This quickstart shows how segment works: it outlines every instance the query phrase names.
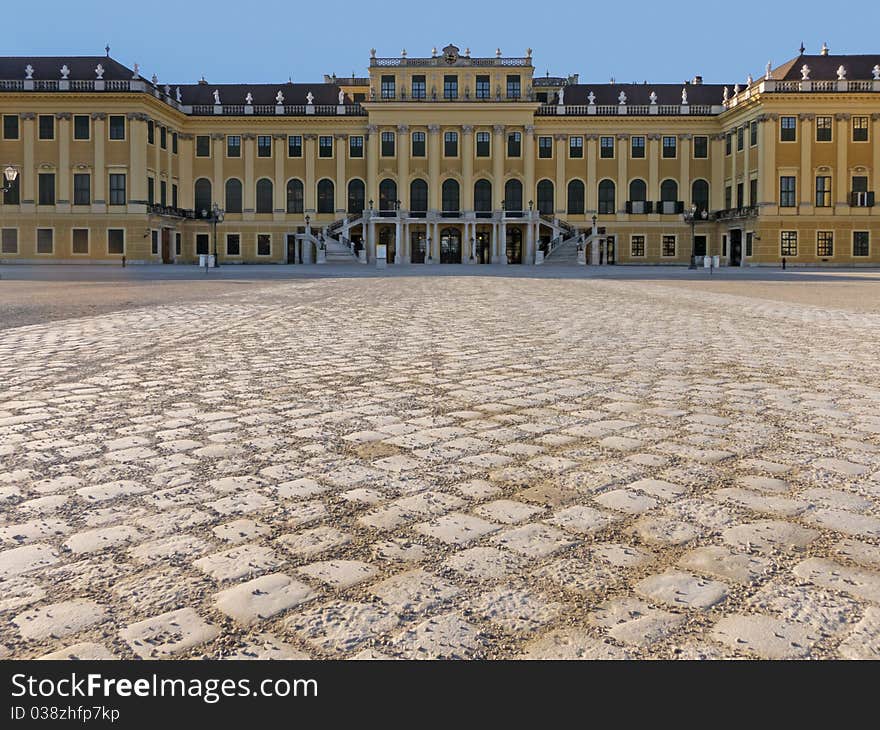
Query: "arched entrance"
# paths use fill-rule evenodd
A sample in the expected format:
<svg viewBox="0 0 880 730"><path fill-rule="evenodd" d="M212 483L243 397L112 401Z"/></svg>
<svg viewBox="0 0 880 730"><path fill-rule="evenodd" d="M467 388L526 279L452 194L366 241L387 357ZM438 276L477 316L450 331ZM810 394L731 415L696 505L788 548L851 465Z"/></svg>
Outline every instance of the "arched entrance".
<svg viewBox="0 0 880 730"><path fill-rule="evenodd" d="M460 264L462 260L461 237L458 229L449 227L442 230L440 236L440 263L453 263Z"/></svg>
<svg viewBox="0 0 880 730"><path fill-rule="evenodd" d="M476 230L475 239L475 250L476 262L480 264L486 264L491 263L491 229L480 227Z"/></svg>
<svg viewBox="0 0 880 730"><path fill-rule="evenodd" d="M396 253L395 228L392 226L380 226L379 235L379 243L386 245L386 259L388 263L394 263Z"/></svg>
<svg viewBox="0 0 880 730"><path fill-rule="evenodd" d="M508 226L506 233L506 252L508 264L522 264L522 230L518 227Z"/></svg>

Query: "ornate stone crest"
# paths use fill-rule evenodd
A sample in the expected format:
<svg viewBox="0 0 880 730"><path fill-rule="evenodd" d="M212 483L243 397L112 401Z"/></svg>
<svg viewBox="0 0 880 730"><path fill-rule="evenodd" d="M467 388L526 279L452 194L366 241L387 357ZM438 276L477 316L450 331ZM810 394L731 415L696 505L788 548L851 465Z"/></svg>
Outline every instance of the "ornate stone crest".
<svg viewBox="0 0 880 730"><path fill-rule="evenodd" d="M452 65L458 61L459 57L459 48L454 45L450 44L443 48L444 59L447 64Z"/></svg>

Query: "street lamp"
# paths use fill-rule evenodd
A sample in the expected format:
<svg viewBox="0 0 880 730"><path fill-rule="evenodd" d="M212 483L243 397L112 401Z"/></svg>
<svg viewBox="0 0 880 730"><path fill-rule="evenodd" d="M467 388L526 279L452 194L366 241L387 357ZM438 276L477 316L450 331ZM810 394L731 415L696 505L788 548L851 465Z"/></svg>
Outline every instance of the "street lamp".
<svg viewBox="0 0 880 730"><path fill-rule="evenodd" d="M475 258L475 237L471 237L471 253L470 258L472 262Z"/></svg>
<svg viewBox="0 0 880 730"><path fill-rule="evenodd" d="M534 205L534 201L532 200L530 200L528 204L530 213L532 212Z"/></svg>
<svg viewBox="0 0 880 730"><path fill-rule="evenodd" d="M2 188L2 192L5 193L11 191L18 176L18 170L10 165L5 168L4 175L5 182Z"/></svg>
<svg viewBox="0 0 880 730"><path fill-rule="evenodd" d="M203 209L202 214L203 218L208 219L212 224L213 230L214 268L219 267L219 261L217 245L217 224L224 220L224 210L220 208L218 204L214 202L210 211Z"/></svg>
<svg viewBox="0 0 880 730"><path fill-rule="evenodd" d="M695 226L697 222L702 222L708 220L708 210L704 209L700 211L696 204L692 204L690 210L683 213L683 218L685 222L690 224L691 228L691 251L689 269L696 269L695 252Z"/></svg>

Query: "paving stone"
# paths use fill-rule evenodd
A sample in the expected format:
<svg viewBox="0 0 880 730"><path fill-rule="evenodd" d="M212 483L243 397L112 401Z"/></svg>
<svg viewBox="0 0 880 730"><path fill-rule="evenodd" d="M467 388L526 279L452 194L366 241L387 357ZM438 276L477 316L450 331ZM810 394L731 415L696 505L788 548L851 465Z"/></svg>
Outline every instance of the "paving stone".
<svg viewBox="0 0 880 730"><path fill-rule="evenodd" d="M633 525L634 532L643 540L650 545L662 546L681 545L691 541L698 537L698 531L688 524L668 518L648 516L639 518Z"/></svg>
<svg viewBox="0 0 880 730"><path fill-rule="evenodd" d="M251 519L243 518L212 527L212 533L219 539L229 543L236 544L256 539L270 533L270 528L264 524Z"/></svg>
<svg viewBox="0 0 880 730"><path fill-rule="evenodd" d="M650 576L638 582L634 587L637 593L656 602L696 609L707 609L723 601L728 595L728 586L721 582L700 578L689 573L673 570L669 570L664 573Z"/></svg>
<svg viewBox="0 0 880 730"><path fill-rule="evenodd" d="M768 477L757 475L750 475L738 478L738 483L744 487L744 488L763 492L784 493L790 489L789 483L781 479Z"/></svg>
<svg viewBox="0 0 880 730"><path fill-rule="evenodd" d="M130 624L119 632L120 637L128 643L133 652L143 659L157 659L174 655L213 640L220 633L218 628L202 619L192 608L183 608Z"/></svg>
<svg viewBox="0 0 880 730"><path fill-rule="evenodd" d="M61 638L78 633L105 620L107 615L104 607L93 601L84 599L75 599L27 610L11 620L18 628L22 638L38 640L49 638Z"/></svg>
<svg viewBox="0 0 880 730"><path fill-rule="evenodd" d="M211 549L211 545L205 541L193 535L179 534L144 543L130 549L130 554L135 561L149 565L166 562L175 559L181 559L193 557L204 553Z"/></svg>
<svg viewBox="0 0 880 730"><path fill-rule="evenodd" d="M100 551L120 545L138 541L144 537L141 532L129 525L118 525L114 526L99 528L71 534L63 545L76 554L83 554Z"/></svg>
<svg viewBox="0 0 880 730"><path fill-rule="evenodd" d="M443 566L463 576L476 580L487 580L499 578L517 570L524 564L525 560L521 557L509 551L491 547L474 547L457 552L444 561Z"/></svg>
<svg viewBox="0 0 880 730"><path fill-rule="evenodd" d="M422 613L433 609L458 594L459 590L456 586L422 569L417 569L395 575L371 586L371 592L394 611Z"/></svg>
<svg viewBox="0 0 880 730"><path fill-rule="evenodd" d="M852 617L858 613L859 607L856 602L840 593L815 587L803 582L792 583L789 576L779 576L764 585L747 599L745 604L746 608L759 613L768 613L791 622L807 625L821 636L837 634L851 625Z"/></svg>
<svg viewBox="0 0 880 730"><path fill-rule="evenodd" d="M447 614L427 619L402 632L391 644L392 650L399 652L412 659L464 659L478 657L485 644L479 629L456 614Z"/></svg>
<svg viewBox="0 0 880 730"><path fill-rule="evenodd" d="M267 619L315 597L315 592L304 583L297 581L282 573L276 573L262 576L217 593L214 600L217 609L244 625L250 625L260 620Z"/></svg>
<svg viewBox="0 0 880 730"><path fill-rule="evenodd" d="M279 536L278 541L291 552L302 557L309 558L351 542L351 536L334 528L323 525L315 528Z"/></svg>
<svg viewBox="0 0 880 730"><path fill-rule="evenodd" d="M802 579L823 587L843 592L860 599L880 603L880 572L846 566L827 559L819 558L811 558L798 563L793 570L794 574Z"/></svg>
<svg viewBox="0 0 880 730"><path fill-rule="evenodd" d="M810 503L804 500L787 498L774 495L764 495L745 489L731 488L717 489L712 493L712 497L736 504L747 509L761 513L769 513L782 516L789 517L798 515L810 508Z"/></svg>
<svg viewBox="0 0 880 730"><path fill-rule="evenodd" d="M848 477L856 477L867 473L868 469L865 465L853 463L842 459L823 458L815 461L811 464L815 468L830 471Z"/></svg>
<svg viewBox="0 0 880 730"><path fill-rule="evenodd" d="M752 653L764 659L796 659L808 657L812 647L820 637L803 625L770 616L752 615L732 615L720 619L715 625L711 633L712 638L738 651Z"/></svg>
<svg viewBox="0 0 880 730"><path fill-rule="evenodd" d="M272 549L266 546L252 544L240 546L224 551L209 555L194 561L192 564L218 581L226 581L259 574L279 567L284 563Z"/></svg>
<svg viewBox="0 0 880 730"><path fill-rule="evenodd" d="M397 627L399 620L396 614L379 603L355 603L340 601L335 601L328 604L318 605L290 617L285 622L286 627L323 651L330 653L346 653L357 649L377 635L385 634Z"/></svg>
<svg viewBox="0 0 880 730"><path fill-rule="evenodd" d="M599 606L590 618L594 623L607 629L609 635L617 641L636 646L648 646L666 637L678 629L684 621L684 616L655 608L633 596L610 599Z"/></svg>
<svg viewBox="0 0 880 730"><path fill-rule="evenodd" d="M101 660L111 660L117 658L111 651L101 644L86 642L76 644L42 655L37 659L54 661L63 660L82 660L86 661Z"/></svg>
<svg viewBox="0 0 880 730"><path fill-rule="evenodd" d="M619 517L610 513L600 511L587 506L573 506L554 513L552 517L546 519L545 522L558 526L579 534L592 534L601 530L619 520Z"/></svg>
<svg viewBox="0 0 880 730"><path fill-rule="evenodd" d="M537 578L552 581L565 590L583 594L588 594L602 590L616 583L620 577L619 571L605 564L586 562L579 558L563 558L554 561L535 570L532 575Z"/></svg>
<svg viewBox="0 0 880 730"><path fill-rule="evenodd" d="M816 526L840 532L856 537L869 537L873 538L880 537L880 518L855 513L842 510L828 509L815 509L804 515L804 520Z"/></svg>
<svg viewBox="0 0 880 730"><path fill-rule="evenodd" d="M649 511L658 505L658 501L643 494L625 489L616 489L596 495L594 498L596 502L607 508L633 515L640 514Z"/></svg>
<svg viewBox="0 0 880 730"><path fill-rule="evenodd" d="M724 546L707 546L694 549L684 554L677 563L680 567L739 583L748 583L756 580L770 573L772 569L772 562L764 557L740 553L736 553Z"/></svg>
<svg viewBox="0 0 880 730"><path fill-rule="evenodd" d="M426 523L416 525L415 529L422 534L429 536L449 544L464 545L479 539L498 530L499 526L486 521L474 516L460 513L453 512Z"/></svg>
<svg viewBox="0 0 880 730"><path fill-rule="evenodd" d="M543 558L573 545L577 542L571 539L563 532L555 528L533 523L508 529L492 537L491 541L496 544L529 558Z"/></svg>
<svg viewBox="0 0 880 730"><path fill-rule="evenodd" d="M543 512L543 508L512 500L501 499L477 506L474 511L479 515L491 521L506 524L515 524L523 522Z"/></svg>
<svg viewBox="0 0 880 730"><path fill-rule="evenodd" d="M619 543L596 543L590 549L591 554L598 559L618 568L633 568L648 564L656 559L656 554L646 549Z"/></svg>
<svg viewBox="0 0 880 730"><path fill-rule="evenodd" d="M835 552L840 556L862 565L875 569L880 569L880 546L872 545L853 539L844 539L835 546Z"/></svg>
<svg viewBox="0 0 880 730"><path fill-rule="evenodd" d="M303 574L331 585L338 588L347 588L372 578L376 573L376 569L364 562L355 560L331 560L310 564L297 569Z"/></svg>
<svg viewBox="0 0 880 730"><path fill-rule="evenodd" d="M779 521L763 520L732 527L723 531L722 535L725 542L737 548L748 552L753 549L764 554L777 550L790 551L805 548L819 536L818 532L798 525Z"/></svg>
<svg viewBox="0 0 880 730"><path fill-rule="evenodd" d="M553 620L562 609L563 605L531 592L512 588L498 588L471 601L469 605L476 614L510 632L521 632L530 631Z"/></svg>
<svg viewBox="0 0 880 730"><path fill-rule="evenodd" d="M838 646L838 652L842 658L861 660L880 660L880 608L871 606L866 608L863 618L858 622L849 634Z"/></svg>
<svg viewBox="0 0 880 730"><path fill-rule="evenodd" d="M625 649L591 636L584 629L571 628L552 630L537 638L530 640L523 648L523 654L518 658L530 660L594 660L625 659L630 658L629 652Z"/></svg>

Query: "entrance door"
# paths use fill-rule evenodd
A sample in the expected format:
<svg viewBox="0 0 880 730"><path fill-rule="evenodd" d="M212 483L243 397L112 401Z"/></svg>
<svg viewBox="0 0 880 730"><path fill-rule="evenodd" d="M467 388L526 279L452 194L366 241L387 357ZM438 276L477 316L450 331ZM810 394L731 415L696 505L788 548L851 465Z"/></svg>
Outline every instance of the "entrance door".
<svg viewBox="0 0 880 730"><path fill-rule="evenodd" d="M163 264L167 264L172 263L170 229L163 227L161 235L161 246L162 260Z"/></svg>
<svg viewBox="0 0 880 730"><path fill-rule="evenodd" d="M410 261L414 264L424 264L426 255L426 236L425 232L412 231L411 234L411 246Z"/></svg>
<svg viewBox="0 0 880 730"><path fill-rule="evenodd" d="M475 246L476 250L476 261L480 264L488 264L491 260L491 233L484 231L476 232L476 242Z"/></svg>
<svg viewBox="0 0 880 730"><path fill-rule="evenodd" d="M607 260L607 264L612 265L616 263L616 245L615 236L607 236L606 240Z"/></svg>
<svg viewBox="0 0 880 730"><path fill-rule="evenodd" d="M696 235L694 241L694 253L695 257L705 257L707 254L706 235Z"/></svg>
<svg viewBox="0 0 880 730"><path fill-rule="evenodd" d="M379 243L386 245L386 259L387 263L393 264L395 259L396 250L395 239L395 229L389 226L384 226L380 229L379 238Z"/></svg>
<svg viewBox="0 0 880 730"><path fill-rule="evenodd" d="M441 231L440 242L440 263L453 263L460 264L462 260L461 241L459 230L452 228L446 228Z"/></svg>
<svg viewBox="0 0 880 730"><path fill-rule="evenodd" d="M506 230L506 254L508 264L522 264L522 232L520 228L508 226Z"/></svg>
<svg viewBox="0 0 880 730"><path fill-rule="evenodd" d="M286 264L298 264L296 252L296 239L294 234L286 234Z"/></svg>
<svg viewBox="0 0 880 730"><path fill-rule="evenodd" d="M730 266L740 266L742 255L742 229L732 229L730 232Z"/></svg>

